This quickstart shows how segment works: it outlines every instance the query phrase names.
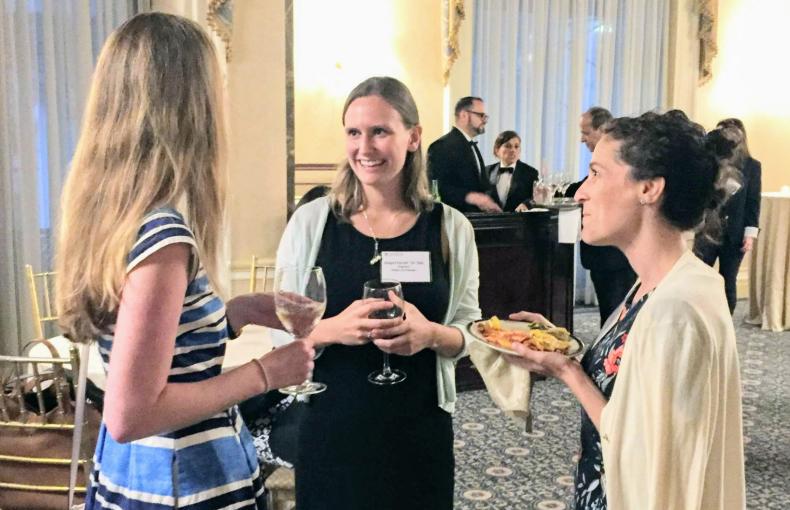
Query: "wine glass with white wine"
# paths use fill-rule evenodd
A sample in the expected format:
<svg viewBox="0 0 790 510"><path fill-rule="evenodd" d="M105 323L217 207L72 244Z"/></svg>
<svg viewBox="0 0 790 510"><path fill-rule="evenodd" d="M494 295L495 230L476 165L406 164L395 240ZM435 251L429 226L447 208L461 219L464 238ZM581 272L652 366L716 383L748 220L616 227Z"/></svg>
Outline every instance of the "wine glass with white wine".
<svg viewBox="0 0 790 510"><path fill-rule="evenodd" d="M363 298L375 298L393 302L393 307L371 313L370 318L381 319L391 319L399 317L403 315L403 298L402 287L400 283L396 281L391 281L371 280L364 283ZM406 373L400 370L392 369L389 362L389 353L383 352L383 365L382 369L370 373L368 377L368 381L377 385L393 385L401 382L406 379Z"/></svg>
<svg viewBox="0 0 790 510"><path fill-rule="evenodd" d="M326 307L326 285L321 267L302 268L294 266L277 267L275 275L274 290L275 311L283 326L298 340L308 337L323 315ZM325 383L315 382L309 378L301 384L282 388L280 392L291 395L307 395L323 392L327 387Z"/></svg>

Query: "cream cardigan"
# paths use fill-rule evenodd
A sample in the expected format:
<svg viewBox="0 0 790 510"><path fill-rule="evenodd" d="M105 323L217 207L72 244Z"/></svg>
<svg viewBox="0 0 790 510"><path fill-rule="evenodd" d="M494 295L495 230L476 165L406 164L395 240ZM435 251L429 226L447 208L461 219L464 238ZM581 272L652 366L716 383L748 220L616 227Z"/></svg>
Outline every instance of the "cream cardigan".
<svg viewBox="0 0 790 510"><path fill-rule="evenodd" d="M472 340L466 326L471 322L480 319L481 313L478 303L479 271L477 250L472 225L465 216L451 207L444 205L442 225L449 244L450 297L447 311L443 324L459 329L464 337L464 347L457 356L450 358L437 355L437 382L439 407L450 413L454 411L456 399L455 374L455 362L467 354L466 345ZM329 211L329 197L321 197L297 209L289 222L281 239L277 254L277 266L289 265L312 266L316 261Z"/></svg>
<svg viewBox="0 0 790 510"><path fill-rule="evenodd" d="M745 494L740 375L734 328L725 298L722 278L689 251L684 254L652 293L640 311L629 333L614 390L601 415L600 431L605 471L605 488L609 510L708 510L745 508Z"/></svg>

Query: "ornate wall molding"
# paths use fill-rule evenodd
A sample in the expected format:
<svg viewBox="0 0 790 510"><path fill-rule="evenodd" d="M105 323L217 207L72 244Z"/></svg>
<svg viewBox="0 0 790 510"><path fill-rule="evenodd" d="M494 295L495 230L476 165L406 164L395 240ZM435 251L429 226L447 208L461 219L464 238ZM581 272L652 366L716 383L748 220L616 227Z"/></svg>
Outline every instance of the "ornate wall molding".
<svg viewBox="0 0 790 510"><path fill-rule="evenodd" d="M444 53L443 68L443 85L447 85L452 67L458 57L460 52L458 39L461 22L466 18L464 0L443 0L443 8L442 29Z"/></svg>
<svg viewBox="0 0 790 510"><path fill-rule="evenodd" d="M718 0L694 0L693 8L695 13L699 16L698 35L700 43L699 62L699 85L704 84L712 78L712 62L718 51L716 40L716 31L718 8Z"/></svg>
<svg viewBox="0 0 790 510"><path fill-rule="evenodd" d="M222 41L225 47L225 57L227 62L230 62L232 53L231 43L233 23L233 0L210 0L207 10L206 19L207 23L212 30Z"/></svg>

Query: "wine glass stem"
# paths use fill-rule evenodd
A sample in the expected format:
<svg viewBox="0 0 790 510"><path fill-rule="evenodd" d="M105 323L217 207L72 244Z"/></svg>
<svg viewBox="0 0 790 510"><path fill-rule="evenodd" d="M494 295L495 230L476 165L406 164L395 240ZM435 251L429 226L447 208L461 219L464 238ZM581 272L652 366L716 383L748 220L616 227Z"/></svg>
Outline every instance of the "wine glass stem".
<svg viewBox="0 0 790 510"><path fill-rule="evenodd" d="M382 371L383 375L388 376L392 374L389 361L389 353L384 352L386 353L383 353L383 369Z"/></svg>
<svg viewBox="0 0 790 510"><path fill-rule="evenodd" d="M312 371L311 371L308 376L299 386L299 387L304 388L306 388L310 386L312 382ZM299 341L304 337L297 337L295 334L294 337L295 341Z"/></svg>

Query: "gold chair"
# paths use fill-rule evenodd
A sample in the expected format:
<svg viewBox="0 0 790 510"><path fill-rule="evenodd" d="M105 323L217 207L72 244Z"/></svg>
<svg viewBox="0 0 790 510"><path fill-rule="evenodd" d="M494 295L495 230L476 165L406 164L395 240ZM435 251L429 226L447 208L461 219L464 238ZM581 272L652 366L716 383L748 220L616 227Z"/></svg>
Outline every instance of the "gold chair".
<svg viewBox="0 0 790 510"><path fill-rule="evenodd" d="M252 293L258 291L258 283L260 279L264 286L259 290L262 292L272 291L274 283L275 266L261 262L256 255L252 255L251 261L249 283L249 292ZM261 272L262 276L259 276L259 272Z"/></svg>
<svg viewBox="0 0 790 510"><path fill-rule="evenodd" d="M55 272L43 272L35 273L31 265L27 264L25 267L31 301L31 308L35 334L38 339L48 338L45 334L46 325L56 323L58 318L55 312L53 304L54 298L54 294L53 289Z"/></svg>
<svg viewBox="0 0 790 510"><path fill-rule="evenodd" d="M75 426L75 414L64 366L78 367L79 357L76 347L71 349L70 358L56 357L57 352L49 345L53 357L0 356L0 459L0 508L67 508L72 442ZM81 498L85 495L87 479L91 469L91 454L97 438L100 415L94 408L87 408L82 432L78 464L80 471L74 493Z"/></svg>
<svg viewBox="0 0 790 510"><path fill-rule="evenodd" d="M29 287L31 309L36 339L47 339L57 351L60 357L67 358L74 345L71 341L61 335L61 332L57 325L58 318L54 304L54 281L57 273L51 271L35 273L31 265L24 265ZM91 347L91 353L88 367L90 380L100 388L104 390L105 382L105 377L98 348L98 344L94 343ZM29 351L29 357L41 357L50 355L40 342Z"/></svg>
<svg viewBox="0 0 790 510"><path fill-rule="evenodd" d="M295 485L294 470L283 467L279 467L266 477L265 486L268 492L268 507L274 510L290 510L295 508ZM253 255L251 259L249 292L257 292L259 280L263 282L262 292L273 291L275 266L264 264L258 260L257 256Z"/></svg>
<svg viewBox="0 0 790 510"><path fill-rule="evenodd" d="M293 469L282 467L278 467L275 471L268 476L265 481L265 486L268 491L268 508L275 510L291 510L295 508L295 479Z"/></svg>

